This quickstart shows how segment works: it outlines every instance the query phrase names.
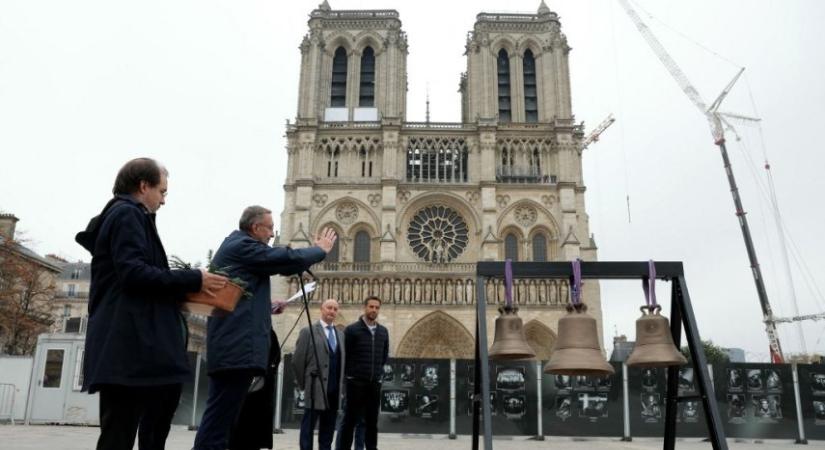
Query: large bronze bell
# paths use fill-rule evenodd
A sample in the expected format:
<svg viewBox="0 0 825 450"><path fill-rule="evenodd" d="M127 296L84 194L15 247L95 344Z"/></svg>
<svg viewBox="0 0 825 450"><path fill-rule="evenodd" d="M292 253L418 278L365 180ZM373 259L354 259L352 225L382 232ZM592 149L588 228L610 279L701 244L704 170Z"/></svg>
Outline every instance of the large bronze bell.
<svg viewBox="0 0 825 450"><path fill-rule="evenodd" d="M556 342L550 359L543 369L545 373L565 375L577 375L606 376L614 373L614 369L604 358L599 341L596 320L586 312L587 306L581 303L567 306L567 314L558 321L558 338Z"/></svg>
<svg viewBox="0 0 825 450"><path fill-rule="evenodd" d="M655 307L641 306L642 316L636 322L636 340L634 348L626 363L629 367L661 367L686 364L687 360L675 346L670 330L668 319L660 314L661 306L657 304Z"/></svg>
<svg viewBox="0 0 825 450"><path fill-rule="evenodd" d="M496 319L495 326L495 335L494 342L489 351L489 359L505 360L526 359L535 357L535 353L527 342L524 333L522 319L517 315L518 307L514 305L499 308L500 316Z"/></svg>

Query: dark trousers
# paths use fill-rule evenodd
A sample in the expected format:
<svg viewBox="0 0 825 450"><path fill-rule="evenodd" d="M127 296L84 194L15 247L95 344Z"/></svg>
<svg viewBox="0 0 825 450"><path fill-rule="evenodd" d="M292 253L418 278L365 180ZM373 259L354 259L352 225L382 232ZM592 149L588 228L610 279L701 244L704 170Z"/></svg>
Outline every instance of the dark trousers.
<svg viewBox="0 0 825 450"><path fill-rule="evenodd" d="M255 372L244 369L240 370L226 370L209 375L209 384L206 408L196 435L194 445L194 450L225 450L228 445L230 431L240 412Z"/></svg>
<svg viewBox="0 0 825 450"><path fill-rule="evenodd" d="M320 450L331 450L332 443L335 430L338 411L338 392L329 392L328 397L327 410L305 409L301 424L300 433L300 450L312 450L313 446L313 432L316 422L319 422L318 444Z"/></svg>
<svg viewBox="0 0 825 450"><path fill-rule="evenodd" d="M365 450L377 450L377 424L380 401L380 383L374 382L367 382L347 379L346 384L346 395L347 399L343 423L340 432L341 438L338 442L337 450L349 450L352 446L354 428L359 421L363 420L365 431Z"/></svg>
<svg viewBox="0 0 825 450"><path fill-rule="evenodd" d="M173 416L178 404L182 387L181 383L172 385L146 386L102 385L99 390L100 418L100 435L96 449L101 450L132 450L137 432L140 426L139 450L163 450Z"/></svg>
<svg viewBox="0 0 825 450"><path fill-rule="evenodd" d="M355 426L353 436L354 446L354 450L365 450L365 430L363 418L359 418ZM341 449L341 430L343 426L343 422L344 414L340 414L337 421L336 428L337 432L336 439L336 449ZM345 399L343 409L346 410L346 401Z"/></svg>

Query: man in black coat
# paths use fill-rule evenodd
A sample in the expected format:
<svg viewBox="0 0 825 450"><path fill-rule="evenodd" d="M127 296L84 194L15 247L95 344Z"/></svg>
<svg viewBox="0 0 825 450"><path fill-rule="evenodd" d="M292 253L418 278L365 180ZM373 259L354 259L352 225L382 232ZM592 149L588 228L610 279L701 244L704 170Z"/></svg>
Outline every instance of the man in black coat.
<svg viewBox="0 0 825 450"><path fill-rule="evenodd" d="M155 213L165 202L168 172L152 159L140 158L128 162L119 171L113 189L114 198L108 202L102 213L91 220L87 229L76 236L76 241L92 254L88 322L83 365L83 390L91 393L100 392L100 433L97 449L132 449L138 424L141 423L141 449L163 449L180 395L182 384L190 375L186 354L187 327L177 305L187 292L203 291L209 295L226 284L225 277L197 270L170 270L165 252L155 226Z"/></svg>
<svg viewBox="0 0 825 450"><path fill-rule="evenodd" d="M270 276L299 274L313 264L322 261L331 249L337 237L332 229L324 229L315 240L315 246L302 249L291 249L287 247L271 247L267 244L274 235L274 226L271 211L259 206L252 206L245 209L239 222L239 229L232 232L224 241L216 253L212 262L213 266L244 282L251 298L241 298L233 312L224 317L210 317L207 326L207 359L209 378L209 389L206 408L194 442L194 450L223 450L227 447L230 431L240 412L254 377L265 375L270 355L271 311Z"/></svg>
<svg viewBox="0 0 825 450"><path fill-rule="evenodd" d="M387 361L389 350L389 337L387 329L377 322L382 300L376 296L368 296L364 303L364 314L355 322L346 327L344 334L346 360L345 364L346 390L346 409L336 450L351 449L354 429L359 419L363 420L365 427L365 445L367 450L377 450L377 424L380 401L380 389L383 376L383 368Z"/></svg>

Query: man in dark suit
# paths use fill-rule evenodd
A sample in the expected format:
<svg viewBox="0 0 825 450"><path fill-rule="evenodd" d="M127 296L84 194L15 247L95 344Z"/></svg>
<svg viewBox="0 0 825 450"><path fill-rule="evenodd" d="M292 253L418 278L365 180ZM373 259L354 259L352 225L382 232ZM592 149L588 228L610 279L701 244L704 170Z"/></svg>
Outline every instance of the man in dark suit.
<svg viewBox="0 0 825 450"><path fill-rule="evenodd" d="M315 423L320 420L318 442L320 450L331 450L336 421L341 399L345 357L344 335L335 327L334 321L337 317L339 306L335 299L327 299L321 304L319 321L312 325L312 329L308 326L301 330L298 337L292 362L298 386L303 391L307 400L300 431L300 450L311 450L313 446L312 441Z"/></svg>
<svg viewBox="0 0 825 450"><path fill-rule="evenodd" d="M99 215L91 220L86 230L77 234L76 241L92 254L88 325L85 344L83 390L91 393L100 392L100 434L97 449L132 449L137 429L141 422L141 449L163 449L183 383L190 375L186 353L187 327L177 305L185 293L202 291L210 295L225 285L227 278L198 270L170 270L164 249L155 226L155 214L166 201L168 172L153 159L139 158L128 162L119 171L113 189L114 196Z"/></svg>
<svg viewBox="0 0 825 450"><path fill-rule="evenodd" d="M347 359L345 364L346 392L347 400L343 423L340 430L341 437L338 441L338 450L352 448L354 427L362 419L365 426L365 445L367 450L377 450L377 425L380 402L380 390L383 377L383 366L387 363L389 348L389 337L387 328L377 322L382 300L376 296L368 296L364 302L364 314L355 322L346 327L344 334Z"/></svg>
<svg viewBox="0 0 825 450"><path fill-rule="evenodd" d="M232 232L223 242L213 258L213 266L244 282L251 298L241 298L233 312L223 317L210 317L207 326L207 359L209 379L209 388L206 408L194 442L194 450L223 450L227 448L231 428L237 419L254 377L265 375L271 356L272 304L270 296L270 276L299 274L309 268L312 264L322 261L331 249L337 237L332 229L326 228L315 238L315 246L301 249L291 249L287 247L271 247L267 244L274 235L274 226L271 211L259 206L252 206L245 209L239 222L239 229Z"/></svg>

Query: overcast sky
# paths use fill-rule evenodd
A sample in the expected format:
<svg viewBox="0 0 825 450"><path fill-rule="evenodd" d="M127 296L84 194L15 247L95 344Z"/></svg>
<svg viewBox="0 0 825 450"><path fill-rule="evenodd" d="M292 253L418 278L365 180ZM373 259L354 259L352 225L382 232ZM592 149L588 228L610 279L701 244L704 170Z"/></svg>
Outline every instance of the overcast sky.
<svg viewBox="0 0 825 450"><path fill-rule="evenodd" d="M0 13L0 211L16 214L32 248L42 253L55 253L71 260L90 259L72 238L107 201L116 171L129 158L151 155L170 169L168 202L157 220L168 253L201 261L235 227L242 207L258 203L282 211L286 156L283 124L295 118L300 56L298 48L315 1L62 1L3 0ZM745 348L750 360L766 360L768 348L755 289L721 160L704 119L682 93L615 0L550 0L547 5L559 15L569 43L574 114L590 131L611 112L618 119L584 155L587 209L601 260L683 260L702 336L724 346ZM709 104L742 65L747 70L721 109L762 118L761 128L739 124L740 143L729 133L729 151L774 309L781 316L793 315L790 282L786 279L770 204L760 185L765 185L764 154L769 158L782 218L805 265L791 261L800 313L823 312L825 302L811 280L825 290L822 192L825 161L820 134L825 122L825 62L821 26L825 21L825 3L816 0L783 2L760 0L679 2L638 0L639 12ZM536 12L540 1L330 1L333 9L397 9L409 39L408 121L423 121L427 86L431 96L431 121L460 121L459 74L466 69L464 41L479 11ZM617 330L633 338L635 319L644 297L637 283L602 282L606 345ZM806 322L803 328L809 351L825 352L825 322ZM801 350L796 326L782 325L779 332L786 353ZM668 298L669 286L660 282L660 298Z"/></svg>

